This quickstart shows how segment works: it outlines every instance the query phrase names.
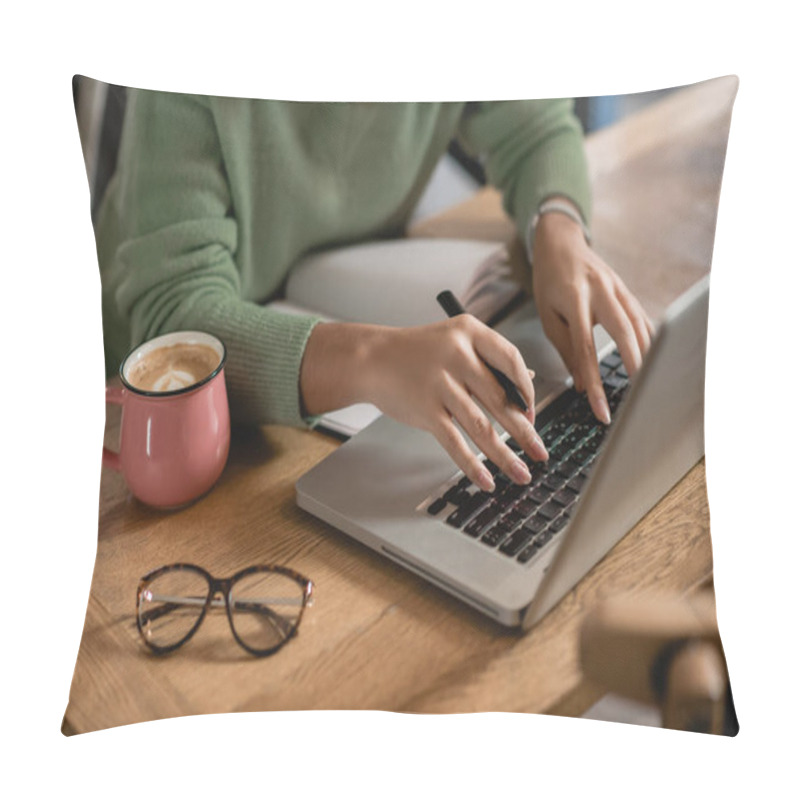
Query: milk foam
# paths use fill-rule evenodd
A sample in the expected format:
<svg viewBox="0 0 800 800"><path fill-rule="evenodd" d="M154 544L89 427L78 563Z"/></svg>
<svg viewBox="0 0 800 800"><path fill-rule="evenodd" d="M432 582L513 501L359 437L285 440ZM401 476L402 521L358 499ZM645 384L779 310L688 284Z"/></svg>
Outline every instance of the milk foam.
<svg viewBox="0 0 800 800"><path fill-rule="evenodd" d="M186 371L178 369L170 369L164 374L158 377L153 383L153 391L161 392L177 390L191 385L197 381L194 375Z"/></svg>

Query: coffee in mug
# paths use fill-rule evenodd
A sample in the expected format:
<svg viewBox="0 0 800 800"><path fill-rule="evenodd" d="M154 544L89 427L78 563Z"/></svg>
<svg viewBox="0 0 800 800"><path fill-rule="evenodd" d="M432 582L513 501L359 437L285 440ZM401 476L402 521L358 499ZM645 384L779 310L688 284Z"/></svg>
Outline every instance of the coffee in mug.
<svg viewBox="0 0 800 800"><path fill-rule="evenodd" d="M121 387L106 387L106 401L122 405L119 453L103 448L103 464L122 472L132 493L146 504L160 508L179 507L197 499L211 489L221 474L227 460L230 440L230 420L224 376L225 346L219 339L204 332L184 331L164 335L139 345L125 358L120 368Z"/></svg>
<svg viewBox="0 0 800 800"><path fill-rule="evenodd" d="M156 392L176 391L198 383L211 374L220 363L220 354L210 345L198 343L179 342L174 344L156 348L142 355L129 369L127 379L132 386L143 391Z"/></svg>

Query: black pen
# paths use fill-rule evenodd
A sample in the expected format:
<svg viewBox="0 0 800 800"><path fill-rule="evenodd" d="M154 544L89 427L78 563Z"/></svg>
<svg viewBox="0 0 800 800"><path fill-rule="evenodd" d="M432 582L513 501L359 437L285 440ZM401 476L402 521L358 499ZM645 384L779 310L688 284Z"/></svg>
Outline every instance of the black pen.
<svg viewBox="0 0 800 800"><path fill-rule="evenodd" d="M505 391L508 401L518 406L523 412L527 413L529 409L515 384L502 372L489 364L483 359L481 359L494 376ZM453 317L462 314L467 313L458 300L450 290L441 291L437 296L437 300L449 317Z"/></svg>

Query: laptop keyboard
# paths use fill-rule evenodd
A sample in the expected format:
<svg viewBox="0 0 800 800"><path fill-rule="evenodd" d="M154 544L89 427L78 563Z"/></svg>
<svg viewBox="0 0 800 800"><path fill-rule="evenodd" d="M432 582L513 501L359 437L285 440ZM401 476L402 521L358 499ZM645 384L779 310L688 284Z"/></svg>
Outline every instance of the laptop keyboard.
<svg viewBox="0 0 800 800"><path fill-rule="evenodd" d="M483 461L495 480L495 491L490 493L479 489L465 476L450 481L422 506L423 510L501 554L524 564L529 562L567 526L609 428L594 417L586 397L570 388L544 410L537 420L538 431L549 452L549 461L534 462L511 437L505 442L527 464L532 476L532 482L525 486L515 484L489 459ZM614 352L600 362L600 373L609 403L612 419L628 388L628 377L618 352Z"/></svg>

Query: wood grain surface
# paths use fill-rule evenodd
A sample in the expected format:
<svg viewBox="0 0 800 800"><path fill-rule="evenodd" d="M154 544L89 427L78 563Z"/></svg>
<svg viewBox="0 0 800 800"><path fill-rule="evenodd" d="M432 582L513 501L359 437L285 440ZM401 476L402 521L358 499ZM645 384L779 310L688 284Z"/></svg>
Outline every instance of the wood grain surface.
<svg viewBox="0 0 800 800"><path fill-rule="evenodd" d="M214 490L193 505L173 513L153 511L131 497L120 475L104 469L101 478L98 550L84 630L65 718L65 732L73 733L177 715L280 709L379 709L418 713L500 711L579 714L598 698L600 690L583 679L578 666L577 635L583 616L602 597L622 592L691 591L711 578L712 558L703 463L697 465L540 624L526 634L510 632L296 507L294 481L339 445L321 433L275 426L234 430L228 465ZM594 231L598 250L622 273L656 317L669 301L709 269L721 171L736 80L722 79L684 90L587 141L595 189ZM137 580L151 568L176 561L192 561L221 577L254 563L284 563L315 581L315 602L304 617L298 636L272 657L255 660L234 642L224 614L210 615L191 642L167 658L150 655L139 640L134 614ZM513 241L513 228L501 212L496 192L486 189L458 210L413 229L412 235L469 235ZM105 441L115 448L119 409L109 406Z"/></svg>

